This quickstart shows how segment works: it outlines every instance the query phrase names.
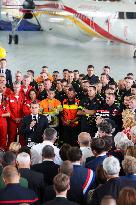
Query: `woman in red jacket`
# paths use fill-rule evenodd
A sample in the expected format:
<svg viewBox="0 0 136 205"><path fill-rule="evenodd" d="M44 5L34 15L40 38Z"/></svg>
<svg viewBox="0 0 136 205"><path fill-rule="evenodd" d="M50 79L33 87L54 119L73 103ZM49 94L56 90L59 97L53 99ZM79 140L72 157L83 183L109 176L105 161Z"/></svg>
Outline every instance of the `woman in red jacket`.
<svg viewBox="0 0 136 205"><path fill-rule="evenodd" d="M30 115L31 113L30 105L32 101L33 103L35 101L39 102L39 100L37 100L37 93L35 89L31 89L28 94L29 99L25 101L24 105L23 106L23 110L24 116Z"/></svg>
<svg viewBox="0 0 136 205"><path fill-rule="evenodd" d="M1 92L0 95L0 147L4 149L6 149L7 145L7 119L5 118L10 117L9 107L8 106L4 100L3 101L3 96Z"/></svg>

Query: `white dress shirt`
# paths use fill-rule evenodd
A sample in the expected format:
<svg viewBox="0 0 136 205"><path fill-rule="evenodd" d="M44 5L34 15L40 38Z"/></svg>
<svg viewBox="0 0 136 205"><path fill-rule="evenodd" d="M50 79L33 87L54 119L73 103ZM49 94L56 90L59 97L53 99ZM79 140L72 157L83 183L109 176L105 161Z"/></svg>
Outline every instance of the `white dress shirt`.
<svg viewBox="0 0 136 205"><path fill-rule="evenodd" d="M59 148L53 145L54 144L50 141L45 140L44 142L43 140L43 142L32 146L31 151L31 158L32 164L34 164L41 163L42 161L42 151L43 147L46 147L44 146L49 145L53 147L54 149L55 154L54 163L60 165L61 163L61 159L59 153Z"/></svg>

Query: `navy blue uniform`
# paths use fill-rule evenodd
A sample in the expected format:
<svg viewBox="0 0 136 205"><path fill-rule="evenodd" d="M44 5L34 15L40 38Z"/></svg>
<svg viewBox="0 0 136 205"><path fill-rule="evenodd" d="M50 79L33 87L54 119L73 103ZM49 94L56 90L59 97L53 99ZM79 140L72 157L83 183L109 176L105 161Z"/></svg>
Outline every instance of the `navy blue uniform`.
<svg viewBox="0 0 136 205"><path fill-rule="evenodd" d="M89 116L91 115L83 115L85 116L80 116L81 127L81 131L83 132L87 132L90 133L91 136L94 137L96 132L97 132L97 130L95 120L95 115ZM83 99L80 103L80 104L79 108L81 109L96 110L94 111L101 109L101 103L102 103L100 98L96 97L94 97L91 101L90 99L86 97L86 98Z"/></svg>
<svg viewBox="0 0 136 205"><path fill-rule="evenodd" d="M18 184L8 184L4 189L0 190L0 204L6 204L11 205L9 204L16 205L20 205L18 204L22 203L37 204L38 200L37 196L36 196L35 192L32 191L32 190L22 187Z"/></svg>
<svg viewBox="0 0 136 205"><path fill-rule="evenodd" d="M88 75L87 75L82 79L87 80L89 81L91 85L96 84L99 82L99 77L93 74L93 75L89 77Z"/></svg>

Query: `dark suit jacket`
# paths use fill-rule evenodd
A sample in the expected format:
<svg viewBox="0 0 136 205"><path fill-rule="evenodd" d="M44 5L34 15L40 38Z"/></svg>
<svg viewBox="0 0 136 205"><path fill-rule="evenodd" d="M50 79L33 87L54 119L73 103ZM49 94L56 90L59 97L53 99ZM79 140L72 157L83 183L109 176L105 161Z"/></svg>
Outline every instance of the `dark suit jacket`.
<svg viewBox="0 0 136 205"><path fill-rule="evenodd" d="M80 205L74 202L70 201L67 199L63 197L57 197L53 200L45 203L42 205Z"/></svg>
<svg viewBox="0 0 136 205"><path fill-rule="evenodd" d="M97 171L96 170L99 164L100 166L103 162L106 157L107 159L107 155L103 155L105 156L100 156L96 157L88 162L85 166L85 167L93 170L93 171Z"/></svg>
<svg viewBox="0 0 136 205"><path fill-rule="evenodd" d="M40 143L44 141L43 140L42 136L44 131L48 126L48 120L46 116L39 114L38 115L38 123L35 123L37 124L33 127L35 128L30 129L30 124L32 121L32 115L29 115L23 118L21 127L20 131L24 136L27 143L28 138L31 138L31 141L36 143Z"/></svg>
<svg viewBox="0 0 136 205"><path fill-rule="evenodd" d="M31 167L31 169L38 172L43 173L44 177L44 183L48 185L52 185L53 183L53 179L58 173L59 165L56 164L52 161L43 161L42 163L36 164Z"/></svg>
<svg viewBox="0 0 136 205"><path fill-rule="evenodd" d="M36 195L32 190L22 187L18 184L8 184L4 189L0 190L0 204L3 205L1 204L6 204L11 205L9 204L16 205L17 205L21 203L21 202L26 203L28 203L28 200L30 204L37 204L38 199Z"/></svg>
<svg viewBox="0 0 136 205"><path fill-rule="evenodd" d="M6 78L6 83L7 81L6 85L11 88L13 87L12 82L12 75L10 70L8 69L7 68L5 72Z"/></svg>
<svg viewBox="0 0 136 205"><path fill-rule="evenodd" d="M107 195L111 195L112 197L116 199L118 196L121 189L127 186L127 187L131 187L136 188L136 179L135 181L132 176L132 179L130 176L129 178L125 177L120 177L112 179L111 179L104 184L97 188L95 190L93 194L91 202L90 201L89 205L100 205L102 198Z"/></svg>
<svg viewBox="0 0 136 205"><path fill-rule="evenodd" d="M19 172L21 176L22 177L26 179L27 179L28 183L28 187L33 190L34 190L36 194L37 194L40 201L41 202L43 202L44 188L45 188L43 174L39 173L36 172L26 168L22 168L24 169L19 169Z"/></svg>

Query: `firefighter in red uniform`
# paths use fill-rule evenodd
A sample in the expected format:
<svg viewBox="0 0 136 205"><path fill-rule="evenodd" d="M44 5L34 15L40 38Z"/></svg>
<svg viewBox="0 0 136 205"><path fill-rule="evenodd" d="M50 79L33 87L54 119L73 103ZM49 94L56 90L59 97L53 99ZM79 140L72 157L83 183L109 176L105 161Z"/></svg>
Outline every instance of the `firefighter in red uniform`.
<svg viewBox="0 0 136 205"><path fill-rule="evenodd" d="M7 119L5 118L10 117L10 114L8 106L4 100L3 101L3 96L1 92L0 94L0 147L4 149L4 150L6 149L7 141Z"/></svg>
<svg viewBox="0 0 136 205"><path fill-rule="evenodd" d="M26 100L30 98L29 97L28 95L30 90L34 88L31 86L30 87L31 77L27 75L24 75L23 78L21 88L21 92L24 96L25 95Z"/></svg>
<svg viewBox="0 0 136 205"><path fill-rule="evenodd" d="M80 127L79 125L77 113L79 104L79 100L75 98L76 96L75 90L73 88L69 88L67 93L67 97L69 98L63 100L62 106L63 108L61 120L62 126L61 138L60 140L61 140L66 143L68 143L73 146L77 145L78 134L80 133Z"/></svg>
<svg viewBox="0 0 136 205"><path fill-rule="evenodd" d="M11 95L10 94L8 100L10 112L10 117L8 121L8 138L9 136L8 142L8 146L12 141L13 143L16 139L17 133L17 129L19 129L21 122L21 120L23 116L23 106L25 97L24 96L20 91L21 87L21 84L19 83L14 83L13 87L14 91Z"/></svg>

